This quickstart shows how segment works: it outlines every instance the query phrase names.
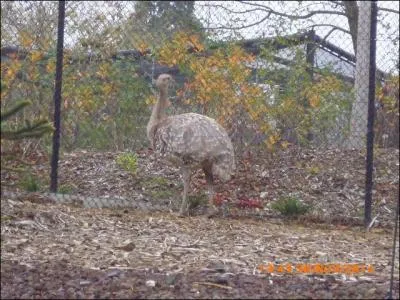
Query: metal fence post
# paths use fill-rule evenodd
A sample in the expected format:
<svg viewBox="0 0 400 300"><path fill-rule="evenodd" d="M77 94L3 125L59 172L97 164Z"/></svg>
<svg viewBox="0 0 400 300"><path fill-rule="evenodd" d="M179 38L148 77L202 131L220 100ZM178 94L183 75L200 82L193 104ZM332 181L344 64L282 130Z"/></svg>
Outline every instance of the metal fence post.
<svg viewBox="0 0 400 300"><path fill-rule="evenodd" d="M65 19L65 1L59 1L58 12L58 26L57 47L56 70L55 78L54 105L55 109L54 112L54 125L55 131L53 135L53 144L51 164L51 178L50 191L55 193L57 190L57 174L59 154L60 141L61 101L62 80L63 58L64 31Z"/></svg>
<svg viewBox="0 0 400 300"><path fill-rule="evenodd" d="M372 192L373 184L373 154L374 130L375 98L375 88L376 84L375 80L376 66L376 46L377 24L377 2L372 0L371 5L371 12L370 35L370 48L369 71L369 80L368 103L368 112L367 135L367 139L366 172L366 181L365 204L365 226L368 227L371 221Z"/></svg>

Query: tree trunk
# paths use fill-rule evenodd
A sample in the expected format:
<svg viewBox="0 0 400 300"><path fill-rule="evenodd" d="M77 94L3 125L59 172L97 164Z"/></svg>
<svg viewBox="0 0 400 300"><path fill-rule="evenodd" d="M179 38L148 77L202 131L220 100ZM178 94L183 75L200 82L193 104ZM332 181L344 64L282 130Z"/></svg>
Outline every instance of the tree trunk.
<svg viewBox="0 0 400 300"><path fill-rule="evenodd" d="M360 15L357 37L358 35L357 41L355 85L356 98L352 108L349 147L360 149L365 145L365 139L367 130L368 112L369 73L370 55L370 39L371 17L371 1L365 1L360 4L359 11Z"/></svg>
<svg viewBox="0 0 400 300"><path fill-rule="evenodd" d="M347 18L349 26L353 44L355 55L357 52L357 37L358 21L359 9L356 1L342 1L344 5Z"/></svg>

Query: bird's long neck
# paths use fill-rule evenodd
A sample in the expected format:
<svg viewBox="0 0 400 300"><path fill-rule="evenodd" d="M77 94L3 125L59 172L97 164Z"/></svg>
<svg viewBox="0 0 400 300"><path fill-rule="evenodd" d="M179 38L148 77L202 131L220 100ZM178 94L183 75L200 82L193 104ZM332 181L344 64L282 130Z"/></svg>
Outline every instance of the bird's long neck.
<svg viewBox="0 0 400 300"><path fill-rule="evenodd" d="M157 121L155 122L162 120L165 116L165 111L167 107L168 102L167 95L167 91L165 88L161 88L159 92L159 98L156 104L153 108L151 119Z"/></svg>
<svg viewBox="0 0 400 300"><path fill-rule="evenodd" d="M167 98L167 88L160 88L159 92L159 96L158 100L153 108L151 116L147 126L147 130L148 138L151 139L151 132L156 125L162 120L165 118L166 114L165 110L168 106L169 102Z"/></svg>

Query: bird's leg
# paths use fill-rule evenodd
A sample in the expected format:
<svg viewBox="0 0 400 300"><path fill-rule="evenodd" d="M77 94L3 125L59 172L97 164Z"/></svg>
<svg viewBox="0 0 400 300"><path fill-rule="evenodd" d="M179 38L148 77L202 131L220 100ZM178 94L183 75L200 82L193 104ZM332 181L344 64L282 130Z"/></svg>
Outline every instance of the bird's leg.
<svg viewBox="0 0 400 300"><path fill-rule="evenodd" d="M203 166L203 171L204 171L208 189L208 196L209 200L208 202L207 213L208 217L210 217L216 214L218 211L214 203L214 181L211 166Z"/></svg>
<svg viewBox="0 0 400 300"><path fill-rule="evenodd" d="M212 173L207 171L206 172L206 168L204 171L205 172L205 176L207 184L208 192L209 204L214 204L213 202L214 194L213 177Z"/></svg>
<svg viewBox="0 0 400 300"><path fill-rule="evenodd" d="M187 168L186 167L182 167L182 172L184 188L182 201L180 211L180 216L183 216L187 214L188 208L187 201L187 197L190 181L190 170Z"/></svg>

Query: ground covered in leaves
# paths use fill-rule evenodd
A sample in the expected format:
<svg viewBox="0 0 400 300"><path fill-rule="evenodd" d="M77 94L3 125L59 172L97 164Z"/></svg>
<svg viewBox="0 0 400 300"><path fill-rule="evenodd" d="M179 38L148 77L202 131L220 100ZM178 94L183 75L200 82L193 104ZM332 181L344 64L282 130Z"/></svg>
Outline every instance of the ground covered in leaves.
<svg viewBox="0 0 400 300"><path fill-rule="evenodd" d="M67 193L93 197L119 196L145 204L148 209L86 208L51 202L35 194L17 198L1 196L1 298L288 298L384 298L389 287L391 247L393 243L393 221L399 176L398 150L375 151L374 215L378 217L368 233L358 226L362 218L365 162L363 154L355 151L307 151L289 150L271 157L247 152L238 162L238 172L234 179L225 184L218 183L218 199L224 203L224 213L212 219L205 218L201 210L204 200L205 180L200 172L193 177L191 196L194 207L190 218L178 218L176 214L182 188L177 170L156 160L148 149L138 152L138 168L135 176L116 163L119 153L100 153L81 151L62 155L60 163L60 189ZM313 208L299 220L288 220L272 209L271 204L290 194ZM296 269L301 264L322 264L370 266L368 270L324 274ZM34 175L42 179L40 186L45 189L49 163L38 159L34 167ZM21 177L2 171L2 183L20 183ZM399 297L399 265L396 257L395 278L395 297ZM253 200L263 205L251 206Z"/></svg>

